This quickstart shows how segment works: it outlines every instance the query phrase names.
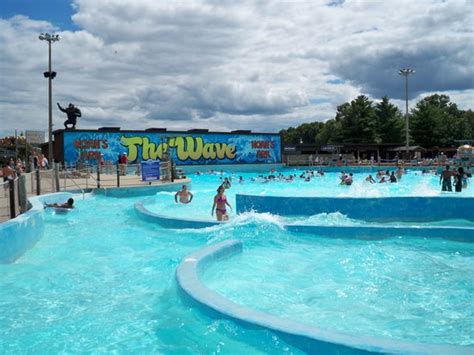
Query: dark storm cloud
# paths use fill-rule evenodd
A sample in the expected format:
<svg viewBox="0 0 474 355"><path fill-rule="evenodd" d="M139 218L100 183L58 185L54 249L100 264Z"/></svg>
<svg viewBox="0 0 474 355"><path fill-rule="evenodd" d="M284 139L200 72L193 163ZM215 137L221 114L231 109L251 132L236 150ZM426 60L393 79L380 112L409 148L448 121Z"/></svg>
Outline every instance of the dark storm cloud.
<svg viewBox="0 0 474 355"><path fill-rule="evenodd" d="M76 0L73 20L80 30L60 32L63 40L53 45L53 68L58 74L53 84L53 102L74 102L85 114L80 124L91 128L115 124L123 128L158 127L180 128L247 129L274 131L305 122L333 118L337 106L363 93L376 98L385 95L395 98L404 98L403 78L397 74L400 68L411 67L417 71L410 79L410 97L433 92L446 92L463 108L473 103L473 43L472 24L474 20L472 3L460 1L338 1L322 0L289 2L267 1L194 0L179 2L152 0ZM45 129L47 120L47 82L41 74L47 69L47 46L38 40L38 34L45 31L59 31L52 24L19 16L7 19L0 18L0 64L2 84L0 88L0 127ZM60 112L54 111L55 124L61 126L64 118Z"/></svg>
<svg viewBox="0 0 474 355"><path fill-rule="evenodd" d="M428 44L424 47L412 51L400 49L387 50L386 53L377 53L371 54L355 49L348 49L343 55L351 59L332 63L331 68L334 74L363 88L365 92L376 98L386 95L392 98L405 99L404 78L398 74L399 69L406 68L413 68L416 72L409 77L409 87L410 97L415 97L424 92L460 90L474 89L474 64L472 48L461 43L444 43L442 44Z"/></svg>

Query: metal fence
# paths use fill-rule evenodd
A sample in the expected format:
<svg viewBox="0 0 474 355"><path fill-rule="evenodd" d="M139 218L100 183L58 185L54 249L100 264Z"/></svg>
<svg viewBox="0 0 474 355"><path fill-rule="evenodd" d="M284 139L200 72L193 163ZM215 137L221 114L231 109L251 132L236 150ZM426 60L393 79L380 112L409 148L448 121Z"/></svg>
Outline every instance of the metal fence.
<svg viewBox="0 0 474 355"><path fill-rule="evenodd" d="M13 218L24 212L28 209L28 196L45 194L62 191L69 191L78 190L83 192L93 188L104 188L138 186L146 184L150 184L150 182L143 182L141 178L141 164L125 164L90 166L61 166L57 163L52 170L38 170L31 172L22 174L14 179L1 183L0 200L0 222ZM160 164L160 178L159 182L170 182L183 177L182 172L173 168L169 162L164 162Z"/></svg>
<svg viewBox="0 0 474 355"><path fill-rule="evenodd" d="M37 195L59 191L54 171L55 170L39 170L28 173L24 173L13 179L9 179L1 184L0 203L0 222L10 218L14 218L28 209L28 196Z"/></svg>

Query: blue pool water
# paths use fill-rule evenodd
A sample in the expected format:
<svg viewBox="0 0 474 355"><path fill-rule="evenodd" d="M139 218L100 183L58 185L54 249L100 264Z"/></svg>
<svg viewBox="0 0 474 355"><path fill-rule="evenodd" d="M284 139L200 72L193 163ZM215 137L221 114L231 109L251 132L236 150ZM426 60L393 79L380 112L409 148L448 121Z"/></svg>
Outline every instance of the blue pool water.
<svg viewBox="0 0 474 355"><path fill-rule="evenodd" d="M243 253L211 265L203 275L203 281L207 286L234 302L275 315L323 328L336 330L346 333L431 343L465 345L474 345L474 331L472 297L474 290L474 244L441 240L428 240L406 236L378 241L367 241L351 239L337 239L312 236L292 235L274 228L272 235L245 240Z"/></svg>
<svg viewBox="0 0 474 355"><path fill-rule="evenodd" d="M191 175L192 183L189 189L195 195L192 205L175 204L173 192L160 192L155 197L155 203L147 204L147 208L152 212L171 217L178 216L212 220L211 211L213 199L217 188L222 182L224 177L230 177L232 181L232 188L226 191L226 195L234 210L228 210L231 216L235 216L235 198L236 194L279 196L346 197L374 197L407 196L437 196L474 197L474 188L470 185L460 193L450 192L440 192L439 177L432 175L422 175L420 171L410 171L397 183L371 184L364 181L369 173L354 173L354 184L350 186L340 186L339 181L340 172L328 172L324 176L312 178L309 183L298 177L293 182L277 181L266 182L259 177L260 174L251 173L229 174L213 174ZM342 216L331 214L328 219L324 216L315 216L310 220L306 217L298 220L306 223L341 224L358 223ZM286 169L282 171L285 176L295 175L299 176L304 170ZM474 223L466 221L449 222L451 224L472 226ZM243 183L238 182L240 175L245 179ZM370 172L374 177L376 172Z"/></svg>
<svg viewBox="0 0 474 355"><path fill-rule="evenodd" d="M76 195L77 208L65 216L46 211L44 236L35 246L13 264L0 265L0 353L103 352L177 353L181 354L204 353L299 354L300 350L269 331L244 328L230 321L210 317L182 297L175 280L175 269L185 256L204 246L228 239L241 239L244 243L244 253L215 265L205 275L205 282L215 290L243 304L284 317L296 317L303 322L352 333L426 342L473 346L473 309L468 297L473 292L473 244L402 236L382 241L348 240L293 234L283 229L283 224L293 221L331 225L350 225L363 223L336 213L301 219L287 219L267 214L233 215L229 224L197 230L173 230L140 220L135 213L134 203L146 197L122 198L88 195L85 201ZM342 196L351 191L362 197L365 193L380 196L392 195L439 194L437 183L433 178L409 173L398 185L356 185L346 187L337 185L337 174L329 174L310 183L249 182L259 174L244 173L245 183L235 183L226 195L235 208L235 193L240 192L261 194ZM192 189L195 199L191 205L174 204L174 193L162 192L156 195L150 209L173 216L211 219L212 198L220 181L220 175L193 176ZM472 226L472 221L445 221L433 223ZM462 196L473 196L471 185Z"/></svg>
<svg viewBox="0 0 474 355"><path fill-rule="evenodd" d="M178 293L174 275L176 267L186 255L205 245L227 237L223 230L179 232L161 229L155 225L138 221L132 206L137 199L119 199L95 196L77 202L77 209L65 216L47 212L45 236L14 264L0 265L0 353L110 352L159 353L191 354L196 353L300 353L297 349L285 343L273 334L264 330L245 330L229 321L210 318L182 300ZM242 226L248 235L252 233L248 226Z"/></svg>

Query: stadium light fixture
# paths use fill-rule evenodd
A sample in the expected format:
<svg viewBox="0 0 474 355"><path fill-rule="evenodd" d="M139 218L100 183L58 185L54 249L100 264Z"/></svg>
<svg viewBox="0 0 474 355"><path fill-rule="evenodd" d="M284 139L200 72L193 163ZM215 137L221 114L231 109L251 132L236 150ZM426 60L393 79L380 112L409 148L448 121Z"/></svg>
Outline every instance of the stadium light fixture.
<svg viewBox="0 0 474 355"><path fill-rule="evenodd" d="M407 157L409 154L409 126L408 105L408 76L415 73L415 70L414 70L410 68L406 68L404 69L400 69L399 71L399 75L401 75L405 77L405 89L406 103L405 124L406 151Z"/></svg>
<svg viewBox="0 0 474 355"><path fill-rule="evenodd" d="M54 162L52 143L52 125L53 127L52 118L52 80L56 76L56 72L52 72L51 67L51 44L60 40L60 36L56 34L42 33L38 36L40 40L48 42L48 54L49 52L48 60L49 64L48 68L48 72L43 73L44 77L48 79L48 94L49 98L48 99L49 107L48 130L48 159L52 167Z"/></svg>

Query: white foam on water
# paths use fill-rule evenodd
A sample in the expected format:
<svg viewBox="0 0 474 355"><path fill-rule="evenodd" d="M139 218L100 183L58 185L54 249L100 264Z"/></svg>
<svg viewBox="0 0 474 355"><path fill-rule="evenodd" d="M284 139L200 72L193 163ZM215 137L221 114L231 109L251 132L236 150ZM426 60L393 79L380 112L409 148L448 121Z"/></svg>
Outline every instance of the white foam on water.
<svg viewBox="0 0 474 355"><path fill-rule="evenodd" d="M364 223L364 222L352 219L343 214L339 212L332 213L323 213L314 215L307 217L286 218L286 224L295 225L320 225L324 226L347 225L360 225Z"/></svg>

